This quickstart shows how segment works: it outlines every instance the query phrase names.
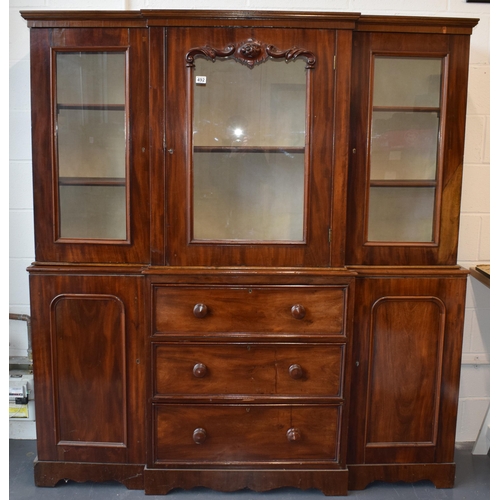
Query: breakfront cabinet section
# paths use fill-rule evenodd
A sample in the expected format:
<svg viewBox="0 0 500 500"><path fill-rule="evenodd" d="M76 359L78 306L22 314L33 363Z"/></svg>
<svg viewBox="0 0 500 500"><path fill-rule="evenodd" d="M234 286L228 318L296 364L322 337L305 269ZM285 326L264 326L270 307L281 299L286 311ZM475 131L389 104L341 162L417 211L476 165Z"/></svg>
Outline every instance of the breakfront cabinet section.
<svg viewBox="0 0 500 500"><path fill-rule="evenodd" d="M203 486L226 492L247 488L262 491L281 487L316 488L328 495L344 495L375 480L392 481L430 479L439 487L451 487L454 475L453 457L466 275L456 264L464 140L469 38L477 19L374 16L346 13L145 10L139 11L23 11L31 36L32 135L36 262L29 268L30 278L38 442L35 484L53 487L59 480L94 481L117 480L152 495Z"/></svg>
<svg viewBox="0 0 500 500"><path fill-rule="evenodd" d="M33 336L33 360L37 402L36 414L38 456L35 465L35 482L41 486L54 486L60 479L69 478L79 481L92 480L119 480L131 488L142 488L142 471L146 453L145 432L145 406L146 348L142 331L144 317L143 276L94 275L77 273L60 275L47 268L32 269L30 278Z"/></svg>
<svg viewBox="0 0 500 500"><path fill-rule="evenodd" d="M376 265L456 265L465 126L465 119L468 73L469 36L465 34L417 34L358 32L353 36L353 61L351 109L350 171L347 264Z"/></svg>
<svg viewBox="0 0 500 500"><path fill-rule="evenodd" d="M344 97L349 91L348 82L351 42L351 31L330 29L308 30L295 28L279 29L266 27L210 28L168 28L166 34L167 83L166 100L166 211L167 217L166 262L171 265L330 266L344 265L346 164L348 110ZM336 55L341 69L340 76L335 70ZM331 240L336 242L335 251L331 252Z"/></svg>
<svg viewBox="0 0 500 500"><path fill-rule="evenodd" d="M167 494L171 489L203 486L224 491L232 491L247 487L260 491L286 486L321 489L327 495L346 495L348 472L346 468L349 378L349 360L354 284L354 273L334 271L315 274L307 271L270 273L262 269L257 272L241 271L237 277L226 271L207 273L195 283L193 274L168 271L151 275L150 297L152 310L151 337L151 360L150 453L145 474L145 490L147 494ZM192 468L199 470L194 476Z"/></svg>
<svg viewBox="0 0 500 500"><path fill-rule="evenodd" d="M44 28L31 30L32 124L36 259L40 262L98 262L149 263L149 186L148 163L149 146L148 127L148 55L147 30L136 28L95 28Z"/></svg>
<svg viewBox="0 0 500 500"><path fill-rule="evenodd" d="M428 478L438 487L453 487L455 473L454 450L466 282L466 272L462 270L434 272L408 270L405 274L372 270L368 272L361 270L356 283L356 302L354 320L351 414L349 428L349 489L361 489L374 480L393 480L415 481Z"/></svg>

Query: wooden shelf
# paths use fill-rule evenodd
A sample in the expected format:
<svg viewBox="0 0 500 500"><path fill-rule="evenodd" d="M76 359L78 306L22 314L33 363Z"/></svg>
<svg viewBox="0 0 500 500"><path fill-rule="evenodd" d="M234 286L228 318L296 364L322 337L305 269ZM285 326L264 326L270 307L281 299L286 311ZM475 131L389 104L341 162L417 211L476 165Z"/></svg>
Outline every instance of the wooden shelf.
<svg viewBox="0 0 500 500"><path fill-rule="evenodd" d="M59 186L101 186L118 187L126 185L126 178L96 177L59 177Z"/></svg>
<svg viewBox="0 0 500 500"><path fill-rule="evenodd" d="M269 147L265 146L261 147L257 146L194 146L194 152L197 153L264 153L289 153L302 154L306 151L304 147L294 147L282 146L284 147L277 146Z"/></svg>
<svg viewBox="0 0 500 500"><path fill-rule="evenodd" d="M393 187L400 188L427 187L436 187L437 184L435 180L370 180L370 187Z"/></svg>
<svg viewBox="0 0 500 500"><path fill-rule="evenodd" d="M90 104L68 103L57 103L57 111L64 110L89 110L102 111L100 110L109 111L125 111L125 104Z"/></svg>
<svg viewBox="0 0 500 500"><path fill-rule="evenodd" d="M440 113L440 107L430 107L408 106L373 106L373 112L395 112L418 113Z"/></svg>

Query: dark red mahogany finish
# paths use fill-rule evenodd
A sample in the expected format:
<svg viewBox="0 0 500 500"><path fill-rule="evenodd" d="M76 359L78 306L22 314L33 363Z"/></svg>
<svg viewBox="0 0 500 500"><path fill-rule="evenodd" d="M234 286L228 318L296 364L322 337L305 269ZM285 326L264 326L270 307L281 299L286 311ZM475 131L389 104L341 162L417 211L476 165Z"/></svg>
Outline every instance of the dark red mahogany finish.
<svg viewBox="0 0 500 500"><path fill-rule="evenodd" d="M318 488L328 495L345 495L376 480L405 481L432 480L437 487L453 487L455 466L453 460L467 272L456 265L464 137L469 38L477 19L374 16L346 13L142 10L138 11L22 11L31 33L33 161L36 261L29 269L30 275L38 447L34 481L40 486L53 486L63 478L78 481L117 481L150 494L167 494L171 489L203 486L226 492L246 488L261 491L282 487ZM191 96L189 78L198 57L216 61L230 57L250 69L271 59L293 61L307 71L304 239L298 242L254 241L195 241L191 236L190 173ZM59 52L126 52L127 180L125 184L128 232L125 241L59 238L58 173L54 110L56 98L54 60ZM442 119L432 240L428 243L367 242L372 76L372 54L443 58Z"/></svg>

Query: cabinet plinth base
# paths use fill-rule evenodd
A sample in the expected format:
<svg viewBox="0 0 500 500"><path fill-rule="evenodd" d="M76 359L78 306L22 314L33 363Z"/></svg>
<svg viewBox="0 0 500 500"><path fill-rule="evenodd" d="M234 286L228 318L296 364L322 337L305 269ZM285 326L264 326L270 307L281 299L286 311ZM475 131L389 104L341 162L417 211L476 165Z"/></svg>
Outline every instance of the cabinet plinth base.
<svg viewBox="0 0 500 500"><path fill-rule="evenodd" d="M96 463L68 462L46 461L41 461L35 460L34 467L34 477L36 486L45 487L54 487L60 480L69 480L77 482L85 482L89 481L93 482L116 481L125 485L127 489L138 490L144 489L144 464Z"/></svg>
<svg viewBox="0 0 500 500"><path fill-rule="evenodd" d="M283 487L292 487L304 490L309 489L318 489L326 496L342 496L347 495L348 477L348 469L330 470L298 470L294 469L284 470L276 470L226 469L222 470L208 469L146 469L144 478L145 484L145 494L150 495L164 495L176 488L189 489L197 487L204 487L223 492L231 492L246 488L256 491L261 492Z"/></svg>
<svg viewBox="0 0 500 500"><path fill-rule="evenodd" d="M361 490L366 488L370 483L375 481L394 482L402 481L405 482L416 482L422 480L428 480L432 482L436 488L451 488L454 486L455 474L455 463L432 463L414 464L354 465L348 465L349 475L349 490Z"/></svg>

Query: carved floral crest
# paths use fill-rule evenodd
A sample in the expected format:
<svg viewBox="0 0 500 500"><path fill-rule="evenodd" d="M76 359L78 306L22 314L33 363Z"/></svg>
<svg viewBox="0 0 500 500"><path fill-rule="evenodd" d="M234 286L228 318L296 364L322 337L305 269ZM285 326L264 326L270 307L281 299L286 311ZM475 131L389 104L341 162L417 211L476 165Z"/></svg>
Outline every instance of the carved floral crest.
<svg viewBox="0 0 500 500"><path fill-rule="evenodd" d="M300 57L304 57L307 60L306 69L311 69L315 66L316 58L314 54L304 49L294 47L284 51L279 50L273 46L251 38L236 45L229 45L224 49L215 49L209 46L191 48L186 55L186 62L188 67L194 67L194 61L196 57L204 57L215 61L217 57L222 58L231 58L251 68L265 61L270 58L277 59L283 59L287 62L295 60Z"/></svg>

